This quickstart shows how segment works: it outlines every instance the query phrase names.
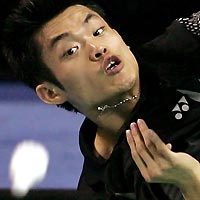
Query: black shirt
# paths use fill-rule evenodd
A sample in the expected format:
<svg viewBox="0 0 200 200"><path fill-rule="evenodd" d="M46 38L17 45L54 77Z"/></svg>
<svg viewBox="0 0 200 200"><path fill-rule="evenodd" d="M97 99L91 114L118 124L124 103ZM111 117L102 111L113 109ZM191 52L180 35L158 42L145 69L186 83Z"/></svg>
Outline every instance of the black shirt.
<svg viewBox="0 0 200 200"><path fill-rule="evenodd" d="M156 132L165 143L172 142L173 152L185 152L200 160L200 72L200 42L198 34L195 34L182 23L176 20L169 27L164 34L138 48L135 54L139 64L141 84L141 96L139 101L124 125L124 129L109 159L97 158L93 155L94 142L97 126L92 122L86 118L80 130L80 147L84 157L84 161L83 170L79 182L78 189L98 194L99 198L106 199L126 199L149 200L178 200L183 198L178 188L172 185L165 184L147 183L142 176L139 171L131 156L130 149L125 136L125 130L129 128L130 123L140 118L145 120L148 126Z"/></svg>

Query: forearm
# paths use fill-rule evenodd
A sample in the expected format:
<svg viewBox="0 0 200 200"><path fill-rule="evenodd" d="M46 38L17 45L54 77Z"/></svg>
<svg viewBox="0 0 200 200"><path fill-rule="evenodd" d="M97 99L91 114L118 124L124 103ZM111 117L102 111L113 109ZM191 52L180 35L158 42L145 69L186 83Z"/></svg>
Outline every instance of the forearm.
<svg viewBox="0 0 200 200"><path fill-rule="evenodd" d="M184 184L186 185L180 187L180 188L185 200L196 200L200 199L200 169L199 169L195 171L194 176L189 182L188 180L188 184Z"/></svg>

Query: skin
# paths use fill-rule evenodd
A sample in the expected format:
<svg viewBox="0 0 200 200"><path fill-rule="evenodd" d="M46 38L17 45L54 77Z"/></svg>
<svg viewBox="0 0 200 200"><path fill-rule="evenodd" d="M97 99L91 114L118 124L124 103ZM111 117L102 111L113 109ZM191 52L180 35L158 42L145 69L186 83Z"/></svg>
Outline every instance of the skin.
<svg viewBox="0 0 200 200"><path fill-rule="evenodd" d="M139 71L137 61L132 53L118 33L107 24L98 14L83 6L79 5L75 5L70 7L44 25L41 29L35 36L35 41L42 47L42 59L51 70L62 85L64 90L59 88L51 83L45 81L41 84L37 86L36 91L38 95L45 103L54 104L60 104L67 101L73 105L82 113L96 123L98 127L94 143L96 156L100 155L108 159L119 136L118 131L121 127L129 114L136 104L140 95ZM187 200L193 200L200 196L198 189L200 182L198 175L200 171L200 167L199 162L187 154L183 153L175 153L171 151L169 144L165 145L154 132L149 129L143 120L140 120L136 123L132 123L127 133L127 138L132 154L133 158L146 181L151 182L156 182L171 183L180 187L184 195ZM106 73L102 66L106 57L115 55L121 60L122 69L117 73L111 75ZM134 94L139 97L133 101L129 101L121 106L101 113L97 110L98 106L107 104L112 106L126 98L132 97ZM56 37L62 35L52 48L52 42Z"/></svg>
<svg viewBox="0 0 200 200"><path fill-rule="evenodd" d="M126 131L127 136L127 140L130 147L132 156L140 171L142 175L147 182L154 183L166 183L173 184L177 186L181 189L182 193L186 200L197 200L200 195L200 189L199 191L200 183L200 166L198 161L189 155L185 153L180 152L176 153L171 150L171 145L169 144L165 145L155 132L149 128L143 120L139 119L136 123L131 123L130 130Z"/></svg>
<svg viewBox="0 0 200 200"><path fill-rule="evenodd" d="M62 13L50 21L35 35L35 39L42 48L42 57L47 66L48 66L65 89L63 90L47 82L40 84L36 89L37 94L44 102L52 104L59 104L68 101L73 105L81 112L97 124L99 128L97 133L97 137L95 141L95 145L101 155L110 152L110 147L113 147L118 137L117 132L136 103L138 99L132 102L127 103L110 112L101 113L96 109L100 105L113 105L124 99L138 94L139 90L139 73L137 61L127 45L125 44L120 35L105 22L98 14L83 6L79 5L75 5L68 8ZM111 75L106 73L102 67L105 58L113 55L118 57L121 61L122 69L119 73ZM59 40L52 49L51 44L53 38L66 33L69 35ZM89 13L93 15L90 19L85 21ZM73 52L72 55L66 53L70 51ZM105 154L105 157L110 156Z"/></svg>

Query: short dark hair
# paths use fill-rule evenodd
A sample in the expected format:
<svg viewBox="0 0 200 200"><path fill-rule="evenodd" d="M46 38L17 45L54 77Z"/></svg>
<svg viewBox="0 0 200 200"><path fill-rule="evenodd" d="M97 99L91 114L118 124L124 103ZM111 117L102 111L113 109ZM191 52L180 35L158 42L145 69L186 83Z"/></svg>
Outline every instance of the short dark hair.
<svg viewBox="0 0 200 200"><path fill-rule="evenodd" d="M44 81L50 82L63 89L63 87L48 67L42 60L41 55L41 48L38 43L34 39L34 35L39 31L41 27L54 17L58 15L68 7L73 5L78 4L84 5L95 11L104 17L104 13L102 9L95 3L91 1L85 0L21 0L16 8L13 9L11 13L7 18L5 22L2 39L2 46L4 55L9 65L13 70L17 79L24 82L25 84L34 89L35 89L37 85ZM71 111L78 111L70 103L66 102L59 106Z"/></svg>

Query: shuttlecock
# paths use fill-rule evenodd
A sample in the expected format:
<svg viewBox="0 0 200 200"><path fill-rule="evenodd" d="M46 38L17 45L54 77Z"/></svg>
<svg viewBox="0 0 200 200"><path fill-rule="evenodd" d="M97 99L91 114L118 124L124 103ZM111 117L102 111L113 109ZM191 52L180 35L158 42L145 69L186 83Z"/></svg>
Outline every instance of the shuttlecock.
<svg viewBox="0 0 200 200"><path fill-rule="evenodd" d="M11 157L10 163L9 174L11 181L11 194L17 197L21 197L25 196L32 187L42 181L45 177L48 168L49 160L49 154L47 150L43 144L31 140L25 141L27 140L20 142L15 148Z"/></svg>

